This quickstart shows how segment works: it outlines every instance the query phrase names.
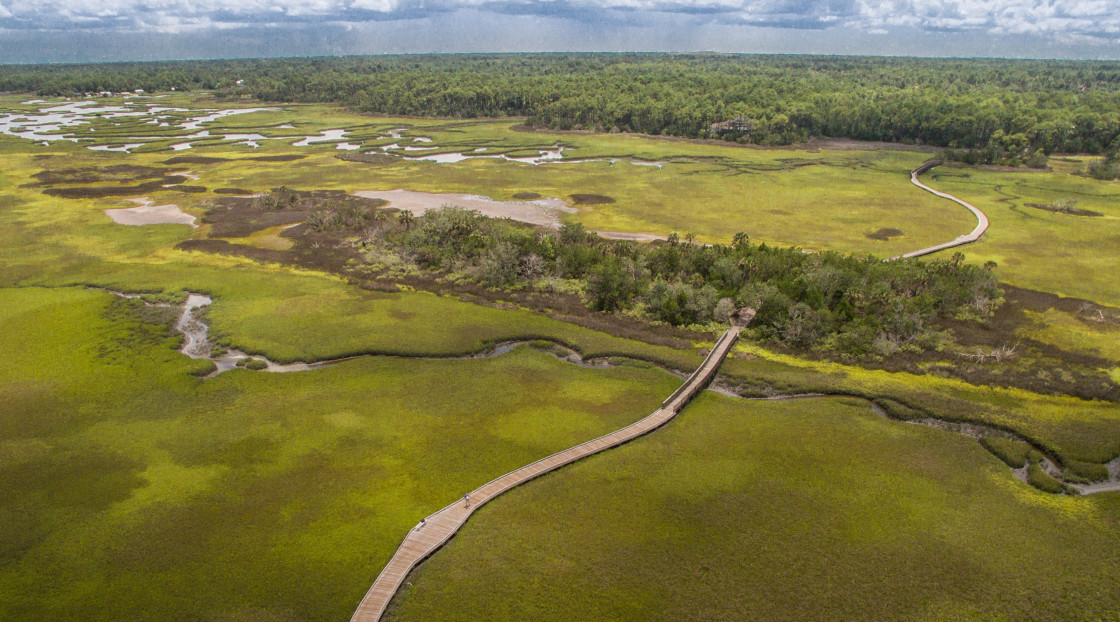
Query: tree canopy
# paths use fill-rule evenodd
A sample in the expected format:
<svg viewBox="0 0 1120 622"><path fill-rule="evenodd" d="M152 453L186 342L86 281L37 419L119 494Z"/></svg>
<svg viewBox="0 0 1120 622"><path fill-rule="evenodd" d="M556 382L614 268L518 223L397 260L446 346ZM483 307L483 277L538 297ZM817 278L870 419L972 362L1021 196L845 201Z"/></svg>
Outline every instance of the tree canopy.
<svg viewBox="0 0 1120 622"><path fill-rule="evenodd" d="M102 91L215 89L226 95L250 95L267 101L336 102L366 112L443 117L525 116L530 125L546 128L612 130L727 140L765 145L790 144L816 137L825 137L921 144L976 151L980 161L1039 164L1052 151L1099 153L1116 146L1120 132L1120 66L1119 62L687 54L501 54L497 55L429 55L0 67L0 90L59 95Z"/></svg>

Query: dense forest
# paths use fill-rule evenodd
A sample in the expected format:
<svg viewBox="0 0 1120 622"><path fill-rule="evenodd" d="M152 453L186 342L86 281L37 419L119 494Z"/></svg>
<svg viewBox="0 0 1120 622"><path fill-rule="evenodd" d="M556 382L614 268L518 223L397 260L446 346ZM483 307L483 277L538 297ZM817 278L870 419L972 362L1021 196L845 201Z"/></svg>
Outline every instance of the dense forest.
<svg viewBox="0 0 1120 622"><path fill-rule="evenodd" d="M0 90L56 95L133 90L155 91L209 89L226 96L249 96L272 101L335 102L364 112L445 117L525 116L533 126L555 129L589 129L722 139L764 145L794 144L818 136L932 145L962 150L956 157L970 161L1039 165L1052 152L1114 153L1120 145L1120 62L991 60L691 54L504 54L395 56L0 67Z"/></svg>

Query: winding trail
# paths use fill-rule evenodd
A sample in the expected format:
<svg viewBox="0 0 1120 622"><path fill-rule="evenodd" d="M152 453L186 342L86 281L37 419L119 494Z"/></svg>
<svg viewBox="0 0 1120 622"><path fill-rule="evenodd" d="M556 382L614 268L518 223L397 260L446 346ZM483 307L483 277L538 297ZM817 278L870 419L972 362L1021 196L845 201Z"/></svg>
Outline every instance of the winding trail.
<svg viewBox="0 0 1120 622"><path fill-rule="evenodd" d="M397 551L376 579L351 618L351 622L375 622L380 619L389 602L411 570L449 540L477 508L503 493L523 483L575 461L617 446L657 429L673 418L711 379L738 337L740 328L734 325L721 336L700 366L655 412L630 425L600 437L554 454L501 476L470 492L467 501L460 500L428 516L408 533Z"/></svg>
<svg viewBox="0 0 1120 622"><path fill-rule="evenodd" d="M974 206L950 194L936 190L926 185L919 180L920 175L941 164L942 160L930 160L911 172L911 182L916 186L939 197L958 203L971 211L977 218L978 224L970 233L962 235L951 241L933 246L909 252L890 259L919 257L947 249L972 243L978 241L988 228L989 222L986 214Z"/></svg>

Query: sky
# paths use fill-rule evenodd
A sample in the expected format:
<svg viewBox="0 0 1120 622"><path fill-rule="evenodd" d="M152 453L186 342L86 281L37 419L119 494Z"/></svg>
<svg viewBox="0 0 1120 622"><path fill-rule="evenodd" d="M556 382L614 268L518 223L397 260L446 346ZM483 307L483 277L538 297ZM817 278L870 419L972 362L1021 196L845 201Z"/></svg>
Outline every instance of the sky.
<svg viewBox="0 0 1120 622"><path fill-rule="evenodd" d="M0 63L19 63L448 52L610 51L693 51L937 56L1120 59L1120 0L175 0L0 0Z"/></svg>

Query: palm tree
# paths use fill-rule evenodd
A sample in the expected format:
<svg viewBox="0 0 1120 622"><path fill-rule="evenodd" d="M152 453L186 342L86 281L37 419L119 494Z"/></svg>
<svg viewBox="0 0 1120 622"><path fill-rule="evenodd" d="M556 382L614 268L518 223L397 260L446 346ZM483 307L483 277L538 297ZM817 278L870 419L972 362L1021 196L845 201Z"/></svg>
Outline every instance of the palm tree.
<svg viewBox="0 0 1120 622"><path fill-rule="evenodd" d="M667 238L668 243L672 246L676 246L680 240L680 235L676 232L671 232Z"/></svg>
<svg viewBox="0 0 1120 622"><path fill-rule="evenodd" d="M380 230L388 219L388 215L382 210L375 210L375 211L372 217L376 227Z"/></svg>
<svg viewBox="0 0 1120 622"><path fill-rule="evenodd" d="M398 219L401 224L405 227L406 231L410 230L410 228L414 221L414 217L413 213L409 210L402 210L399 214Z"/></svg>
<svg viewBox="0 0 1120 622"><path fill-rule="evenodd" d="M737 232L733 237L733 246L737 249L741 248L749 243L749 235L744 232Z"/></svg>

